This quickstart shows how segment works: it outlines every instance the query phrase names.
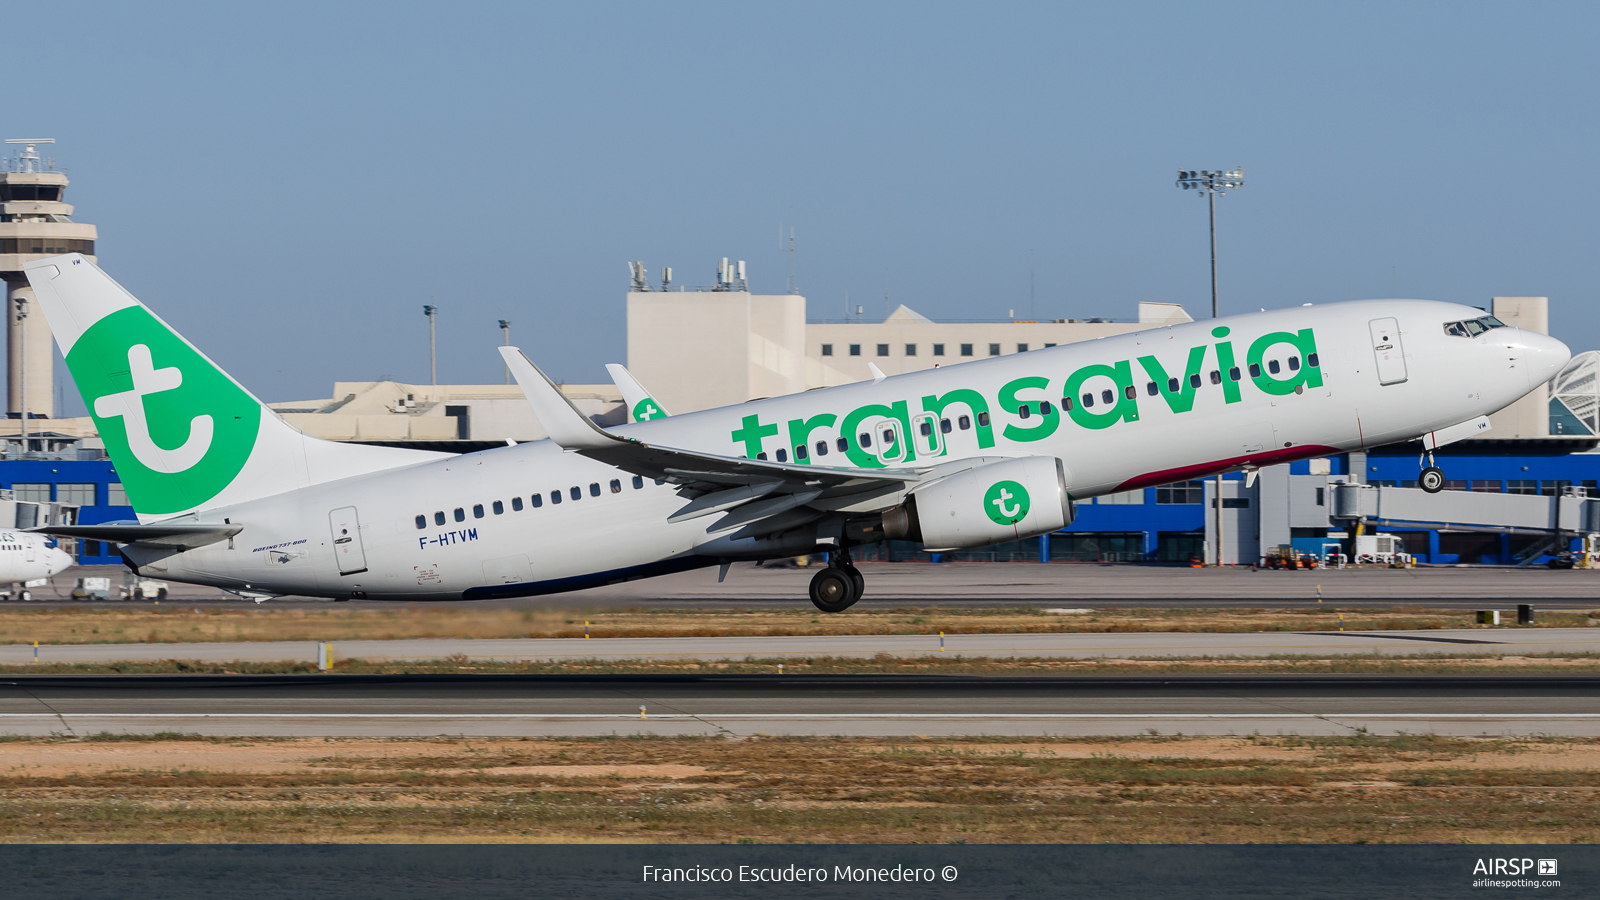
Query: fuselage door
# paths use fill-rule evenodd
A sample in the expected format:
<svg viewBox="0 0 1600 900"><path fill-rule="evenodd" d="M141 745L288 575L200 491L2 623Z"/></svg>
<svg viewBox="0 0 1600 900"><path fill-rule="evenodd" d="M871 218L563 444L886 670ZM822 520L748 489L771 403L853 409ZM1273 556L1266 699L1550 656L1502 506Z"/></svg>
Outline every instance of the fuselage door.
<svg viewBox="0 0 1600 900"><path fill-rule="evenodd" d="M36 545L33 541L29 541L24 544L25 556L25 561L31 563L35 561L36 557Z"/></svg>
<svg viewBox="0 0 1600 900"><path fill-rule="evenodd" d="M1380 385L1387 385L1405 382L1408 378L1400 332L1396 318L1390 317L1371 320L1369 326L1376 362Z"/></svg>
<svg viewBox="0 0 1600 900"><path fill-rule="evenodd" d="M367 571L360 531L357 509L352 506L333 510L329 516L335 556L341 575L355 574Z"/></svg>

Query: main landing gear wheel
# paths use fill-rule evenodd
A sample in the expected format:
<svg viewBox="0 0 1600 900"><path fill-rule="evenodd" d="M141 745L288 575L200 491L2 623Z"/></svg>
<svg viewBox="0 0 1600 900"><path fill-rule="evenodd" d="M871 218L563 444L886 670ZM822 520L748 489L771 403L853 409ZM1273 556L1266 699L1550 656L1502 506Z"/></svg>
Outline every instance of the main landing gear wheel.
<svg viewBox="0 0 1600 900"><path fill-rule="evenodd" d="M811 601L820 610L827 613L839 613L851 606L859 597L856 581L846 569L830 566L818 572L810 582L809 592Z"/></svg>
<svg viewBox="0 0 1600 900"><path fill-rule="evenodd" d="M1444 475L1441 469L1435 466L1428 466L1421 471L1418 480L1418 486L1427 493L1437 493L1441 491L1445 482Z"/></svg>
<svg viewBox="0 0 1600 900"><path fill-rule="evenodd" d="M864 577L856 567L850 561L841 562L841 567L847 574L851 580L853 589L851 604L853 604L861 599L864 593Z"/></svg>

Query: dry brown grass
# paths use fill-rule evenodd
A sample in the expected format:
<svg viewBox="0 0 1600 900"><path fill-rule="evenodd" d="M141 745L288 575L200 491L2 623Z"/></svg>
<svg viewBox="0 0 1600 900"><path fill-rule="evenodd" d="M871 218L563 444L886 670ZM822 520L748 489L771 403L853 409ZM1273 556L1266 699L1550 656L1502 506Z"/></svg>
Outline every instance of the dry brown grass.
<svg viewBox="0 0 1600 900"><path fill-rule="evenodd" d="M0 744L0 840L11 842L417 842L421 841L876 842L1593 842L1600 832L1600 741L1560 739L1381 738L1358 734L1343 738L866 739L658 738L495 740L157 739L19 740Z"/></svg>
<svg viewBox="0 0 1600 900"><path fill-rule="evenodd" d="M582 637L586 619L595 638L797 635L1090 632L1226 632L1335 630L1342 619L1346 630L1409 630L1475 627L1469 611L1400 607L1381 609L1345 609L1311 604L1300 610L1218 609L1100 609L1085 615L1053 615L1034 608L909 608L890 610L857 610L830 616L807 609L632 609L595 611L491 608L469 604L377 608L336 605L272 605L211 608L130 604L40 608L12 607L0 609L0 643L91 643L455 638ZM1597 622L1584 612L1542 613L1537 627L1575 627Z"/></svg>

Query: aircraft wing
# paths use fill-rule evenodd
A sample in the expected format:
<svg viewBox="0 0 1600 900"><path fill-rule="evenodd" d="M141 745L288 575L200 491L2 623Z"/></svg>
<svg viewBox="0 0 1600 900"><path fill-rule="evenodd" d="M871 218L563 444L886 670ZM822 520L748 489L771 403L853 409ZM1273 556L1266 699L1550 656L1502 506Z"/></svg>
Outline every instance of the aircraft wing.
<svg viewBox="0 0 1600 900"><path fill-rule="evenodd" d="M731 512L716 530L729 523L747 524L802 506L825 510L862 512L894 506L909 484L922 480L935 467L864 469L799 465L725 456L651 444L606 432L577 410L552 382L516 347L501 347L500 352L553 441L561 447L634 474L680 485L680 492L693 502L668 519L679 521L720 512Z"/></svg>
<svg viewBox="0 0 1600 900"><path fill-rule="evenodd" d="M61 537L107 541L124 544L133 544L154 549L188 550L229 539L243 531L243 526L238 524L158 523L145 524L129 523L108 523L93 525L56 525L27 528L22 531Z"/></svg>

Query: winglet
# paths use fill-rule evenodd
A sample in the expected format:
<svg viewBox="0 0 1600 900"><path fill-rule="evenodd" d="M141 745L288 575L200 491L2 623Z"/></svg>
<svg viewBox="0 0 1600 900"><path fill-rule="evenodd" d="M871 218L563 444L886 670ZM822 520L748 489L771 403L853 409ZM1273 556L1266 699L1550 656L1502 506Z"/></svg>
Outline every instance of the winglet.
<svg viewBox="0 0 1600 900"><path fill-rule="evenodd" d="M637 380L625 367L619 364L607 364L606 368L623 397L631 421L637 422L666 417L670 414Z"/></svg>
<svg viewBox="0 0 1600 900"><path fill-rule="evenodd" d="M873 380L875 384L884 380L887 376L873 363L869 362L868 367L873 376Z"/></svg>
<svg viewBox="0 0 1600 900"><path fill-rule="evenodd" d="M565 450L584 450L610 447L628 440L607 433L582 414L547 376L530 362L518 347L504 346L498 349L534 411L553 441Z"/></svg>

